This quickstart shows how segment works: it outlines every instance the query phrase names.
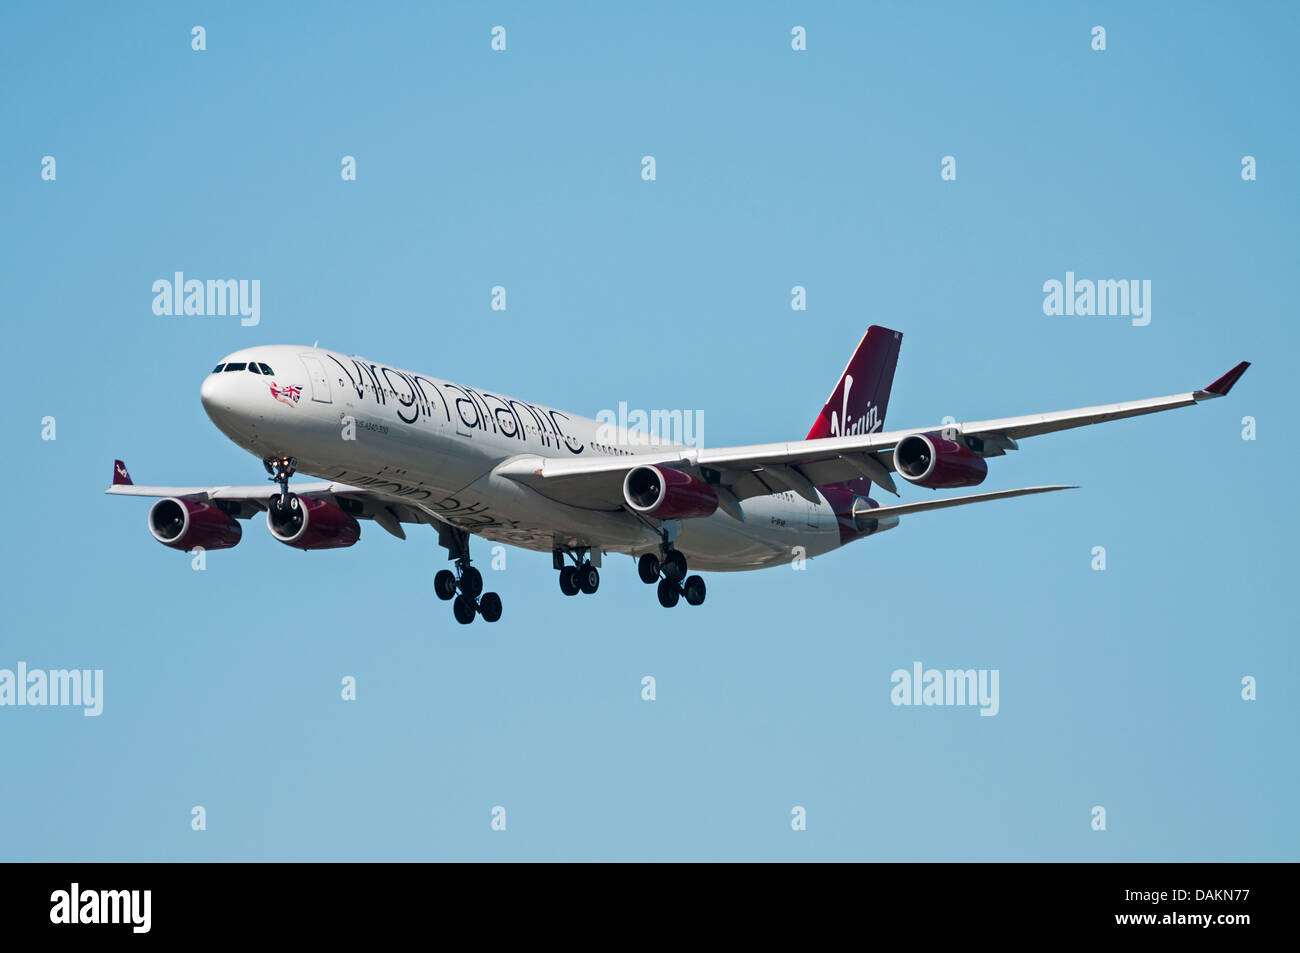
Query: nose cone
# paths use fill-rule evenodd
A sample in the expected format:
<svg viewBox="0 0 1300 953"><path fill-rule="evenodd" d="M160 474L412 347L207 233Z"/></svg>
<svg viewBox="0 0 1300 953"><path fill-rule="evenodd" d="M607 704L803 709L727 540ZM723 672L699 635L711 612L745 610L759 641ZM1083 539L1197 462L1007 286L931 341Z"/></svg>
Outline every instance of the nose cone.
<svg viewBox="0 0 1300 953"><path fill-rule="evenodd" d="M248 395L244 390L248 383L245 373L215 373L208 376L203 382L200 389L200 398L205 411L214 424L228 435L245 432L249 423Z"/></svg>
<svg viewBox="0 0 1300 953"><path fill-rule="evenodd" d="M230 399L229 386L224 385L222 373L214 373L205 378L200 388L200 398L205 410L212 419L217 422L217 414L229 414L232 409Z"/></svg>

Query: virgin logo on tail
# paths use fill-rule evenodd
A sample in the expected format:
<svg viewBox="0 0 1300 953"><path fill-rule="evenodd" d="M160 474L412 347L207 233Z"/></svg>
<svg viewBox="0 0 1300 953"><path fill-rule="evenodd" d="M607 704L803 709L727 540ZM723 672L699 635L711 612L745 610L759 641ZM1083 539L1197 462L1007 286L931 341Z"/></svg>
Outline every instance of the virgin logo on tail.
<svg viewBox="0 0 1300 953"><path fill-rule="evenodd" d="M877 405L868 401L866 414L858 417L850 423L848 419L848 410L849 396L853 383L853 376L846 373L844 377L844 389L840 414L832 411L830 425L830 436L856 435L874 432L881 427ZM840 421L845 421L845 428L841 430Z"/></svg>

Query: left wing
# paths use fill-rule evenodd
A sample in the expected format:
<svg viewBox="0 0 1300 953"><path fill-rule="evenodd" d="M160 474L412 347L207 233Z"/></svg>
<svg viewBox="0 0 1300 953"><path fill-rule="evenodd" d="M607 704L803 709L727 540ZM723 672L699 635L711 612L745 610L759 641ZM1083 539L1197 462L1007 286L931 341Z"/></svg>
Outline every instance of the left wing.
<svg viewBox="0 0 1300 953"><path fill-rule="evenodd" d="M818 500L816 486L864 477L897 494L890 471L893 467L892 450L905 436L953 429L973 442L983 456L996 456L1017 448L1018 439L1182 407L1226 395L1250 365L1243 361L1205 388L1181 394L1031 415L877 433L715 449L676 447L628 456L567 459L522 454L497 466L495 473L528 485L549 498L576 506L613 511L623 505L622 479L631 468L656 463L694 472L718 491L722 508L736 517L739 500L790 490L814 503Z"/></svg>
<svg viewBox="0 0 1300 953"><path fill-rule="evenodd" d="M357 518L371 519L391 534L401 539L406 539L401 523L421 523L441 525L432 515L417 505L388 498L372 490L330 481L290 484L290 489L294 494L318 497L327 497ZM156 486L134 485L121 459L115 462L113 484L104 492L115 495L161 498L173 497L202 501L221 501L225 510L236 519L247 519L267 510L270 498L278 494L278 489L270 484L235 486Z"/></svg>

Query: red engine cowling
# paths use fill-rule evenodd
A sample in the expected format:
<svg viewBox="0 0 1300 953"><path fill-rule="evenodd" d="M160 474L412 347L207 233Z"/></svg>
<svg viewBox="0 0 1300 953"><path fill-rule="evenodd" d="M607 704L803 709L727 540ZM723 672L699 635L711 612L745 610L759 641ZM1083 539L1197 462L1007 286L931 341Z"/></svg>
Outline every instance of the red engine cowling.
<svg viewBox="0 0 1300 953"><path fill-rule="evenodd" d="M267 516L267 525L274 538L287 545L304 550L313 550L341 548L353 545L359 539L360 527L356 519L333 502L317 498L295 495L290 497L288 510L281 509L278 496L271 498Z"/></svg>
<svg viewBox="0 0 1300 953"><path fill-rule="evenodd" d="M149 511L148 523L151 534L164 545L181 550L191 550L198 547L208 550L228 549L239 543L242 537L242 528L238 521L212 503L179 498L166 498L155 503Z"/></svg>
<svg viewBox="0 0 1300 953"><path fill-rule="evenodd" d="M708 517L717 509L718 499L714 490L705 482L691 474L666 466L646 465L633 468L625 477L623 491L627 505L636 512L660 519L683 519Z"/></svg>
<svg viewBox="0 0 1300 953"><path fill-rule="evenodd" d="M987 477L987 464L983 457L971 450L965 443L945 439L938 433L908 435L897 444L894 453L894 468L903 478L916 485L933 489L977 486Z"/></svg>

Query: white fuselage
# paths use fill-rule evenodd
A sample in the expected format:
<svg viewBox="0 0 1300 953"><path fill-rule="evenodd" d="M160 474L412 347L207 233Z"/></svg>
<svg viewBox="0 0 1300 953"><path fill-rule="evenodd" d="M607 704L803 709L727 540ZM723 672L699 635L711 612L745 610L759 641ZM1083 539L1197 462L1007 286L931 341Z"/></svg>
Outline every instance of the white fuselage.
<svg viewBox="0 0 1300 953"><path fill-rule="evenodd" d="M203 383L200 396L211 419L231 440L259 458L294 457L300 472L379 493L423 510L485 539L541 551L580 546L634 555L659 548L660 531L625 508L595 509L555 501L512 479L494 473L495 467L520 455L569 458L587 455L634 455L666 446L647 446L626 433L621 440L601 421L318 348L262 345L226 356L221 364L254 362L271 369L271 375L244 370L213 373ZM695 570L732 571L787 564L799 556L815 557L842 545L837 517L820 492L816 505L791 492L745 499L743 522L719 510L709 517L681 521L674 543Z"/></svg>

